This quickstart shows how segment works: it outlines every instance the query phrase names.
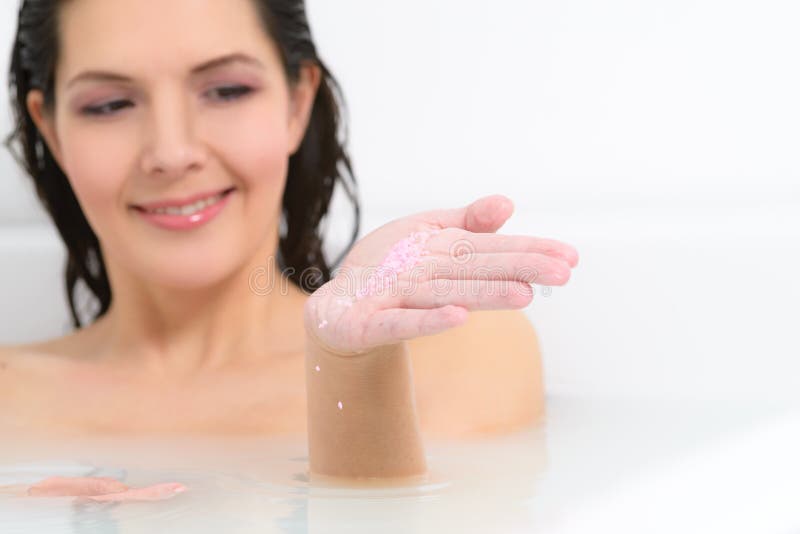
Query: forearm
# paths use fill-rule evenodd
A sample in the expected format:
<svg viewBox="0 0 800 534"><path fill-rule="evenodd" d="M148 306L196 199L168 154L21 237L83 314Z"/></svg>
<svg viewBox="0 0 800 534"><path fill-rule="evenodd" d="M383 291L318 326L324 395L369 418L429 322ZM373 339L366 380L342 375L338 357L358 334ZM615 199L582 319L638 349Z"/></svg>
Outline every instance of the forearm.
<svg viewBox="0 0 800 534"><path fill-rule="evenodd" d="M306 380L308 407L308 442L310 469L312 473L331 476L352 477L405 477L426 474L427 468L415 406L411 363L406 344L387 345L357 356L341 356L324 349L310 337L306 338Z"/></svg>

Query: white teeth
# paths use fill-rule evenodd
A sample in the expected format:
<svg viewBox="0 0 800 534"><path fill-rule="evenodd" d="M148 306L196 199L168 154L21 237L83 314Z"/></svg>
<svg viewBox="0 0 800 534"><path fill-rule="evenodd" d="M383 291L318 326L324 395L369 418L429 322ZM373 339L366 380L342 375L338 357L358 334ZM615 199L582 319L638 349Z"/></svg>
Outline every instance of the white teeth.
<svg viewBox="0 0 800 534"><path fill-rule="evenodd" d="M192 204L181 207L156 208L152 210L147 210L151 213L186 216L197 212L221 200L224 195L223 193L201 200L193 204Z"/></svg>

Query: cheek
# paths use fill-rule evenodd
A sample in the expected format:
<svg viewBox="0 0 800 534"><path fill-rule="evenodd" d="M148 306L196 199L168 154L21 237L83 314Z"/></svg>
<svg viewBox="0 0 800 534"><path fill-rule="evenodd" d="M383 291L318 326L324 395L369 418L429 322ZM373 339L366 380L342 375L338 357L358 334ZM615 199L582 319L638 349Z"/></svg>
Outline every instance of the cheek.
<svg viewBox="0 0 800 534"><path fill-rule="evenodd" d="M62 147L64 171L69 178L71 185L88 220L98 234L108 226L108 219L123 207L121 192L125 184L125 172L131 156L129 147L134 146L117 136L103 135L75 130L67 133Z"/></svg>
<svg viewBox="0 0 800 534"><path fill-rule="evenodd" d="M245 188L255 191L265 189L273 190L277 187L282 187L288 167L289 149L288 134L283 115L273 110L260 110L255 107L243 107L242 114L237 114L236 118L228 117L215 129L210 145L216 148L223 165L230 166L229 172L243 182Z"/></svg>

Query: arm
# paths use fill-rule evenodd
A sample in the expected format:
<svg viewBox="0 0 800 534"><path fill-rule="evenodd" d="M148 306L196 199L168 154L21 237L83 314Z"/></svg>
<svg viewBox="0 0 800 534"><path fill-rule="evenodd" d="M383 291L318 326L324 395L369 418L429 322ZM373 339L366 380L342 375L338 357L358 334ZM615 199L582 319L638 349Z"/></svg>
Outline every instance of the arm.
<svg viewBox="0 0 800 534"><path fill-rule="evenodd" d="M310 466L313 473L331 476L354 477L404 477L424 474L427 470L415 406L410 357L405 342L379 347L357 357L343 357L323 348L309 336L306 352L306 376L308 403L308 439Z"/></svg>
<svg viewBox="0 0 800 534"><path fill-rule="evenodd" d="M335 276L312 294L305 304L307 404L309 457L311 476L393 478L425 475L427 470L416 411L407 340L436 334L464 324L471 310L493 310L525 307L532 299L531 281L554 286L566 283L570 268L577 263L577 253L570 246L551 240L525 236L500 236L493 234L510 215L513 205L504 197L488 196L462 208L427 212L388 223L362 238L351 251ZM473 281L465 292L457 282L462 280Z"/></svg>

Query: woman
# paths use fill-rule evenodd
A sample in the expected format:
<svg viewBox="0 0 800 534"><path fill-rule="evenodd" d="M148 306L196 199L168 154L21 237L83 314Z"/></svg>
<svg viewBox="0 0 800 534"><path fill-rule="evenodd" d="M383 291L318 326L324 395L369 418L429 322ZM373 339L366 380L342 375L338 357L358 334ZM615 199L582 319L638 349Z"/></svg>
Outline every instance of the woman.
<svg viewBox="0 0 800 534"><path fill-rule="evenodd" d="M99 432L308 433L311 473L339 476L405 477L426 473L421 431L450 435L505 430L530 423L542 410L541 368L535 334L520 310L532 300L531 284L564 285L577 261L577 252L567 244L540 238L494 234L514 210L509 198L493 194L464 207L420 213L387 223L349 247L343 260L327 264L318 232L336 183L340 183L358 208L350 163L338 133L340 122L335 80L316 53L302 0L69 0L26 0L21 7L11 66L11 90L18 127L9 139L22 145L24 166L68 249L66 280L76 332L55 340L4 348L0 354L0 408L6 427ZM100 305L89 311L79 306L79 291L86 288ZM466 291L455 282L471 281Z"/></svg>

